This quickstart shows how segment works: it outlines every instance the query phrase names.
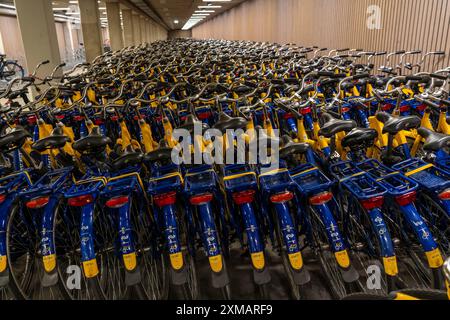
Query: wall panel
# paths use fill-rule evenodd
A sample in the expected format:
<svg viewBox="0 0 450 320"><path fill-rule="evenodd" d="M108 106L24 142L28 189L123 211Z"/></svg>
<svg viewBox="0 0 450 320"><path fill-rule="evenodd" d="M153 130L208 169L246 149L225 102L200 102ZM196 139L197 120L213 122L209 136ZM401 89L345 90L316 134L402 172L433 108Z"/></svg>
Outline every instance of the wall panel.
<svg viewBox="0 0 450 320"><path fill-rule="evenodd" d="M284 43L294 42L298 45L307 46L317 45L321 47L336 48L348 47L369 50L383 50L392 51L401 49L412 50L419 49L425 52L439 50L445 50L447 54L443 57L437 57L427 60L424 66L426 70L446 67L450 65L450 0L249 0L234 8L194 28L192 33L194 38L204 39L213 38L219 39L265 41ZM378 5L381 10L381 29L370 30L366 23L369 16L367 9L371 5ZM378 57L373 61L379 66L385 62L383 57ZM409 58L409 62L418 62L419 56ZM393 59L391 65L399 61Z"/></svg>

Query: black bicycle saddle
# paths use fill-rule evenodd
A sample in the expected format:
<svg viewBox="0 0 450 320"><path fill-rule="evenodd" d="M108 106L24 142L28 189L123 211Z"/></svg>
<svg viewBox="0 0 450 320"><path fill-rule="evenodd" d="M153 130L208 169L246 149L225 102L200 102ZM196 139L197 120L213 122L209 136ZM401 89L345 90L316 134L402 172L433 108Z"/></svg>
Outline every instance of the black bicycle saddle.
<svg viewBox="0 0 450 320"><path fill-rule="evenodd" d="M342 146L351 148L360 146L368 144L373 144L374 140L377 136L377 131L373 129L367 128L355 128L349 132L342 140Z"/></svg>
<svg viewBox="0 0 450 320"><path fill-rule="evenodd" d="M291 137L287 135L284 135L281 140L282 148L280 148L279 152L280 158L284 159L290 156L298 154L305 154L308 150L310 148L309 144L305 143L295 143Z"/></svg>
<svg viewBox="0 0 450 320"><path fill-rule="evenodd" d="M319 132L319 134L327 138L330 138L336 134L340 132L348 132L357 127L357 123L353 120L342 120L334 118L333 116L325 112L322 116L324 123Z"/></svg>
<svg viewBox="0 0 450 320"><path fill-rule="evenodd" d="M395 117L385 112L380 112L375 116L380 122L384 123L383 133L388 133L394 135L403 130L408 130L416 128L420 126L421 121L419 117L415 116L403 116Z"/></svg>
<svg viewBox="0 0 450 320"><path fill-rule="evenodd" d="M172 155L173 148L169 147L164 139L163 139L159 142L159 146L158 149L148 153L144 156L144 160L150 162L154 162L158 161L159 162L163 162L171 159Z"/></svg>
<svg viewBox="0 0 450 320"><path fill-rule="evenodd" d="M423 146L424 150L428 151L432 151L435 152L444 149L450 148L450 135L438 133L422 127L418 129L418 133L424 138L425 138L425 142Z"/></svg>
<svg viewBox="0 0 450 320"><path fill-rule="evenodd" d="M99 127L94 127L89 135L83 138L76 141L73 145L73 149L82 153L86 153L103 152L106 147L112 140L108 137L102 135Z"/></svg>
<svg viewBox="0 0 450 320"><path fill-rule="evenodd" d="M192 114L188 114L190 115L187 115L185 120L183 124L177 128L182 129L188 130L192 135L194 132L195 125L196 126L201 126L202 132L202 133L207 130L209 129L209 125L198 120L196 116Z"/></svg>
<svg viewBox="0 0 450 320"><path fill-rule="evenodd" d="M44 138L39 140L32 144L31 148L39 152L42 152L46 150L53 149L59 149L64 147L67 142L70 142L70 138L67 136L63 134L63 130L61 126L58 125L52 132L50 136Z"/></svg>
<svg viewBox="0 0 450 320"><path fill-rule="evenodd" d="M226 132L226 130L234 130L243 129L247 127L248 122L245 118L239 117L231 117L222 111L219 115L219 119L213 127L213 128L217 129L223 133L224 135Z"/></svg>
<svg viewBox="0 0 450 320"><path fill-rule="evenodd" d="M120 170L127 167L139 165L143 162L144 156L144 154L140 151L135 151L131 145L130 145L124 150L123 154L112 162L112 165L115 170Z"/></svg>
<svg viewBox="0 0 450 320"><path fill-rule="evenodd" d="M30 133L20 126L16 126L13 130L6 134L1 136L0 139L0 150L4 151L5 152L9 152L13 151L22 147L25 142L27 138L31 137Z"/></svg>

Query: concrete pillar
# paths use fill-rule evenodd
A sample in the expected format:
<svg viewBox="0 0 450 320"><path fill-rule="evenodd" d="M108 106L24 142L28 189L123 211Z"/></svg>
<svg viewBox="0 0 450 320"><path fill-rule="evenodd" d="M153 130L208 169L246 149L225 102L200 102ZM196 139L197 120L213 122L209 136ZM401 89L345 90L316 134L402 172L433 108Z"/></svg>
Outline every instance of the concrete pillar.
<svg viewBox="0 0 450 320"><path fill-rule="evenodd" d="M97 1L93 0L78 0L80 10L80 14L81 24L83 36L87 62L92 62L95 58L103 53L102 36L99 11Z"/></svg>
<svg viewBox="0 0 450 320"><path fill-rule="evenodd" d="M133 13L132 17L133 25L133 41L135 45L139 45L143 42L141 41L140 22L140 17L137 13Z"/></svg>
<svg viewBox="0 0 450 320"><path fill-rule="evenodd" d="M149 19L146 19L145 24L145 28L146 32L145 37L146 42L148 43L152 42L150 40L150 36L149 31L150 33L149 23L150 23Z"/></svg>
<svg viewBox="0 0 450 320"><path fill-rule="evenodd" d="M49 60L50 63L42 66L38 73L38 77L44 77L50 74L53 68L61 63L61 61L55 24L53 13L51 0L14 0L15 4L19 26L22 38L25 55L27 71L32 74L36 65L45 60Z"/></svg>
<svg viewBox="0 0 450 320"><path fill-rule="evenodd" d="M149 34L150 42L154 42L155 40L155 25L153 21L150 21L149 26Z"/></svg>
<svg viewBox="0 0 450 320"><path fill-rule="evenodd" d="M110 0L106 2L106 8L108 23L109 34L111 49L112 51L116 51L121 49L124 47L124 43L122 33L121 23L120 16L120 5L118 2L114 2Z"/></svg>
<svg viewBox="0 0 450 320"><path fill-rule="evenodd" d="M139 16L140 31L140 35L141 43L144 43L146 41L145 37L146 33L145 24L145 18L141 16Z"/></svg>
<svg viewBox="0 0 450 320"><path fill-rule="evenodd" d="M124 43L126 47L134 45L134 39L133 24L132 13L131 9L122 9L123 28L124 38Z"/></svg>

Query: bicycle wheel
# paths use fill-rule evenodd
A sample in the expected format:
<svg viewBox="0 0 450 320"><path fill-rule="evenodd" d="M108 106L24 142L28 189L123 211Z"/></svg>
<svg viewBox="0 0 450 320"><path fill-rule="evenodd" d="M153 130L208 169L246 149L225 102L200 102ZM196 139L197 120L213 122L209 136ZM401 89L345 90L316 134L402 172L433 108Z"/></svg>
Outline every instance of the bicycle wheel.
<svg viewBox="0 0 450 320"><path fill-rule="evenodd" d="M328 284L331 294L334 299L340 299L347 295L347 288L340 268L333 254L330 250L327 236L325 232L325 227L320 219L319 215L313 207L307 205L307 210L311 228L312 244L312 248L320 263L321 268Z"/></svg>
<svg viewBox="0 0 450 320"><path fill-rule="evenodd" d="M283 266L289 286L289 288L292 299L297 300L301 300L303 297L301 287L295 283L294 275L290 263L287 250L282 239L282 234L278 219L274 219L275 223L275 229L276 241L277 241ZM305 266L302 267L305 268Z"/></svg>
<svg viewBox="0 0 450 320"><path fill-rule="evenodd" d="M24 71L22 67L18 64L15 62L11 61L7 61L4 65L3 70L4 79L9 82L10 81L16 78L20 78L24 77Z"/></svg>
<svg viewBox="0 0 450 320"><path fill-rule="evenodd" d="M441 252L447 256L450 254L450 218L442 207L427 194L423 192L419 192L417 196L416 206L432 232L441 250Z"/></svg>
<svg viewBox="0 0 450 320"><path fill-rule="evenodd" d="M168 270L166 265L167 261L164 256L160 243L155 234L154 227L150 218L150 213L144 209L139 208L138 201L132 197L131 203L132 209L131 214L132 224L134 229L135 247L139 267L141 275L141 281L137 289L139 298L143 298L153 300L158 300L167 299L169 290ZM143 296L138 293L143 292Z"/></svg>
<svg viewBox="0 0 450 320"><path fill-rule="evenodd" d="M180 227L180 238L182 242L182 251L186 270L183 272L186 272L186 282L181 285L177 285L173 287L174 294L177 299L188 300L194 300L198 299L199 295L199 290L197 274L197 270L194 257L190 254L196 250L189 239L189 232L186 221L183 217L184 215L177 214L177 218L178 224ZM177 206L177 212L182 212L181 206Z"/></svg>
<svg viewBox="0 0 450 320"><path fill-rule="evenodd" d="M44 284L43 280L45 271L42 262L42 257L40 253L40 244L39 231L36 227L36 222L40 222L40 216L38 212L33 212L25 208L16 207L11 214L7 231L7 243L10 259L10 271L15 285L25 299L42 300L55 300L64 298L58 286Z"/></svg>
<svg viewBox="0 0 450 320"><path fill-rule="evenodd" d="M409 223L405 222L403 215L395 205L391 205L389 209L393 218L388 218L387 221L389 224L390 230L393 230L393 235L398 239L399 243L397 250L398 256L403 265L404 277L408 288L432 288L434 285L434 274L436 272L429 268L426 257L421 245L418 240L416 234L411 229Z"/></svg>
<svg viewBox="0 0 450 320"><path fill-rule="evenodd" d="M9 277L8 284L1 289L2 299L28 299L26 292L31 280L34 261L31 251L31 245L28 236L28 229L27 224L23 222L19 213L19 208L17 203L12 205L12 207L9 219L7 225L7 233L6 237L7 249L7 262Z"/></svg>
<svg viewBox="0 0 450 320"><path fill-rule="evenodd" d="M126 292L126 287L124 283L124 276L121 267L122 263L116 253L115 239L116 234L113 230L113 220L103 211L96 207L93 217L93 222L95 237L95 242L96 258L99 271L98 275L92 278L87 279L81 271L80 236L80 212L75 208L62 205L55 218L55 244L56 248L58 272L61 280L69 297L75 300L96 300L109 299L107 300L119 299L125 296ZM80 279L75 279L69 269L76 270L80 273Z"/></svg>
<svg viewBox="0 0 450 320"><path fill-rule="evenodd" d="M340 199L341 212L343 213L344 228L344 232L349 243L352 260L356 269L366 272L371 267L377 267L382 271L379 283L369 289L364 286L361 286L362 291L374 294L386 295L389 291L388 284L382 261L380 244L377 236L374 231L370 220L365 210L361 205L358 200L353 197L347 190L343 190Z"/></svg>

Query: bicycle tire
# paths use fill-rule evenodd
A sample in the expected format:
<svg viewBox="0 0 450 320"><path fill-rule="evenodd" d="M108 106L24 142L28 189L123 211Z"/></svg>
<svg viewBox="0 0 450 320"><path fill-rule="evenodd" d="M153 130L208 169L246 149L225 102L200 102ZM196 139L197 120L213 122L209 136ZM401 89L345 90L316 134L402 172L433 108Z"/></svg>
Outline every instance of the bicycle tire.
<svg viewBox="0 0 450 320"><path fill-rule="evenodd" d="M306 206L309 213L308 217L310 217L311 233L313 241L314 241L313 248L314 253L320 261L320 266L326 279L331 294L334 299L340 299L347 294L347 288L339 267L333 255L329 249L325 249L325 247L329 247L327 235L323 231L324 227L317 213L311 206ZM319 232L320 229L323 232ZM332 274L332 277L328 276Z"/></svg>
<svg viewBox="0 0 450 320"><path fill-rule="evenodd" d="M6 61L3 66L4 71L6 68L8 73L11 73L14 69L18 70L13 72L15 73L12 75L5 75L5 73L3 71L4 79L8 82L16 78L23 78L24 76L24 69L20 65L15 62L11 61Z"/></svg>
<svg viewBox="0 0 450 320"><path fill-rule="evenodd" d="M80 240L80 236L79 232L80 228L79 213L76 209L69 207L64 204L62 209L58 211L58 214L55 218L55 244L56 250L58 271L61 282L64 286L68 296L72 300L101 300L112 299L111 295L107 296L107 272L108 268L106 264L106 260L102 254L97 254L97 263L99 267L99 275L89 279L84 276L81 265L81 256L79 252ZM68 287L69 278L67 272L69 266L79 267L81 272L80 286L71 288ZM102 223L99 219L102 214L96 206L94 217L94 230L97 236L101 236L100 230L97 226ZM98 251L98 244L96 240L96 251Z"/></svg>
<svg viewBox="0 0 450 320"><path fill-rule="evenodd" d="M181 240L181 251L183 255L184 262L187 274L187 282L182 285L173 285L171 288L171 293L175 299L186 300L197 300L199 297L199 289L196 264L194 257L190 254L196 250L190 245L189 238L189 233L186 221L186 217L184 213L181 205L177 203L176 208L177 216L176 214L177 221L179 228L179 236ZM163 243L164 249L167 246ZM168 264L169 268L171 268L169 261ZM168 256L166 259L168 260Z"/></svg>
<svg viewBox="0 0 450 320"><path fill-rule="evenodd" d="M275 218L275 230L276 240L278 244L279 249L282 262L289 285L290 293L292 299L297 300L302 300L303 296L301 291L301 287L295 283L290 264L286 248L282 239L280 227L279 222L277 218ZM274 209L272 209L272 213L275 214ZM302 267L305 268L305 266Z"/></svg>
<svg viewBox="0 0 450 320"><path fill-rule="evenodd" d="M132 198L130 199L132 211L130 215L132 222L136 253L141 275L141 281L137 286L136 291L144 293L139 297L154 300L162 300L167 299L169 291L168 276L168 271L165 258L162 249L159 245L158 240L155 235L150 217L150 213L145 210L140 210L138 206L138 202Z"/></svg>

